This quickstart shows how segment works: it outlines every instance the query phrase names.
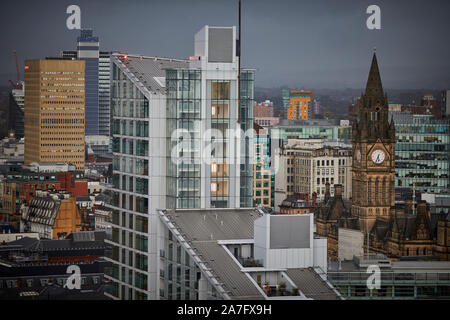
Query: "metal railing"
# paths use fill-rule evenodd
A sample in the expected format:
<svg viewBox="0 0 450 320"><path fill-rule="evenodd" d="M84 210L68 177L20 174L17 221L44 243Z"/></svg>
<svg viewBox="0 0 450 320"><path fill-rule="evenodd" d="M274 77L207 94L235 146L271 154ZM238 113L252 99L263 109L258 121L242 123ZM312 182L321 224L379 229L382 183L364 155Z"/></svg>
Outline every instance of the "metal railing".
<svg viewBox="0 0 450 320"><path fill-rule="evenodd" d="M381 284L450 284L450 273L403 273L385 272L381 272ZM372 273L358 272L328 272L327 279L333 284L364 284Z"/></svg>

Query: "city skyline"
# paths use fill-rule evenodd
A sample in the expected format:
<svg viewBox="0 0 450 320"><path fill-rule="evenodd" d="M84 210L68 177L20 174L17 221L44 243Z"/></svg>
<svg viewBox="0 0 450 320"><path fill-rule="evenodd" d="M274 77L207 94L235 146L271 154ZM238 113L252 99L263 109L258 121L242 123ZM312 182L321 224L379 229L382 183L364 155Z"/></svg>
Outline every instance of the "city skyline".
<svg viewBox="0 0 450 320"><path fill-rule="evenodd" d="M450 44L441 40L444 31L449 29L450 23L445 16L449 2L436 0L431 6L424 1L380 1L376 4L381 8L381 30L367 30L366 21L369 15L365 12L371 1L340 1L338 5L330 1L302 2L285 0L280 2L247 0L242 2L243 21L242 38L243 66L255 67L258 75L255 86L262 87L358 88L367 76L365 63L375 46L380 53L386 89L403 89L442 88L450 86L450 63L447 58ZM193 4L172 0L167 2L149 1L135 1L122 7L120 2L115 1L77 2L81 9L81 28L92 28L99 37L101 50L120 50L133 54L176 57L186 59L193 53L192 34L203 25L222 26L237 25L237 1L208 1L198 0ZM12 51L17 50L23 78L23 60L59 55L60 50L75 48L74 43L80 30L68 30L66 26L66 9L71 3L67 1L42 1L36 3L26 2L3 4L1 24L2 35L6 45L0 55L0 80L6 87L8 79L15 79L15 66ZM29 21L33 21L38 28L32 28Z"/></svg>
<svg viewBox="0 0 450 320"><path fill-rule="evenodd" d="M211 306L191 307L187 301L205 300L209 304L222 299L222 316L229 303L228 316L272 315L272 305L282 300L298 303L310 300L450 300L450 64L445 34L450 30L450 0L380 0L376 3L368 0L280 0L161 0L29 1L2 5L0 21L4 45L0 55L0 300L185 300L184 307L164 308L167 315L207 317L221 312Z"/></svg>

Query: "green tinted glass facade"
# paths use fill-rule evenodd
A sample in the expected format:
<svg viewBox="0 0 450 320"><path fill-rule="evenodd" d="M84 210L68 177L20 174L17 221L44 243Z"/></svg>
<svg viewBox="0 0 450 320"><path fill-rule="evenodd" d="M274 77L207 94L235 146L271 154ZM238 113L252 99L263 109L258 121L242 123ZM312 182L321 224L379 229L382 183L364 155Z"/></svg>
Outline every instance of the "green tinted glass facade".
<svg viewBox="0 0 450 320"><path fill-rule="evenodd" d="M422 192L439 193L446 191L449 187L449 149L450 137L449 132L450 124L450 120L435 120L432 116L422 115L407 115L403 114L394 117L396 132L396 143L395 147L396 161L396 187L412 187L415 182L416 189Z"/></svg>
<svg viewBox="0 0 450 320"><path fill-rule="evenodd" d="M197 70L166 70L167 103L167 135L168 139L167 160L167 204L168 208L200 208L200 177L201 161L200 156L201 134L200 130L201 112L201 72ZM177 163L172 161L173 157L184 160ZM179 132L175 138L173 136L173 132Z"/></svg>

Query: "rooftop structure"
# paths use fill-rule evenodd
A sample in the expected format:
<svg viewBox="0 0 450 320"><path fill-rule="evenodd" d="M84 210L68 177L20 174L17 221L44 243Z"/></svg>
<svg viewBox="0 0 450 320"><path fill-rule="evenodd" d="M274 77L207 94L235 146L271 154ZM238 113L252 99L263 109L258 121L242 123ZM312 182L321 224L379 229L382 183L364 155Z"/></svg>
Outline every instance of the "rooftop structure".
<svg viewBox="0 0 450 320"><path fill-rule="evenodd" d="M357 299L361 300L374 299L443 299L447 300L450 299L450 261L418 261L417 259L409 261L393 261L382 254L369 254L371 255L356 256L351 260L332 262L329 266L327 275L327 279L334 284L346 299ZM366 284L368 279L373 273L367 271L369 265L374 265L379 267L381 272L380 277L380 288L369 289Z"/></svg>
<svg viewBox="0 0 450 320"><path fill-rule="evenodd" d="M104 269L109 265L102 258L108 250L108 246L104 244L105 232L74 232L66 238L61 240L41 240L34 238L24 237L19 240L9 242L5 245L0 245L0 300L6 299L10 300L25 299L51 300L56 299L60 300L85 299L103 300L108 299L103 293L107 285L103 278ZM79 266L81 273L81 290L71 290L65 285L70 275L67 268L74 265Z"/></svg>
<svg viewBox="0 0 450 320"><path fill-rule="evenodd" d="M312 230L312 215L279 216L267 214L258 209L188 209L184 210L162 210L158 212L165 229L161 239L163 243L161 263L160 268L167 277L160 292L164 298L170 299L177 292L175 284L170 284L175 267L171 261L181 261L182 267L186 272L198 268L201 274L197 292L192 284L181 289L190 290L190 299L275 299L279 298L288 299L340 299L339 295L323 278L320 270L326 270L326 240L314 237ZM176 258L171 255L177 252Z"/></svg>

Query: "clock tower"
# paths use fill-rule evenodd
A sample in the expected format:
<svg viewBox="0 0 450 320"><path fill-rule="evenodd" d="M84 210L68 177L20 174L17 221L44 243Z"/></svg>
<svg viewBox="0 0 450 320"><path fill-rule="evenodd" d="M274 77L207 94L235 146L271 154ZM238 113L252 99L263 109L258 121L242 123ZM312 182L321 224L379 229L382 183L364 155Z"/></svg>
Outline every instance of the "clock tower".
<svg viewBox="0 0 450 320"><path fill-rule="evenodd" d="M352 167L352 215L359 217L360 226L362 231L369 232L377 218L389 219L391 210L395 204L395 130L393 120L389 121L388 116L388 104L387 97L383 90L375 51L374 53L365 92L360 99L358 120L353 122L352 131L353 162Z"/></svg>

